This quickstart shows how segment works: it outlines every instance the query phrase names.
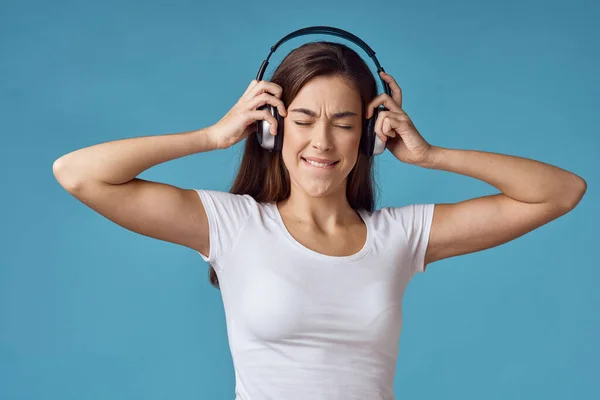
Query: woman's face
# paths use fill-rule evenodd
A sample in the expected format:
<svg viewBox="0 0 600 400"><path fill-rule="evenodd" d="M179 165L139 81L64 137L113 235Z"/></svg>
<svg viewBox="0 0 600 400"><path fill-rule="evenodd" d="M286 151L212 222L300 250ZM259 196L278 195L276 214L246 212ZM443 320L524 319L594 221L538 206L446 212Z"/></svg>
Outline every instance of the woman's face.
<svg viewBox="0 0 600 400"><path fill-rule="evenodd" d="M287 115L284 121L284 138L282 152L283 161L289 173L292 187L303 191L312 197L322 197L340 190L345 194L347 176L356 163L362 130L362 106L359 92L339 77L318 77L307 82L287 108Z"/></svg>

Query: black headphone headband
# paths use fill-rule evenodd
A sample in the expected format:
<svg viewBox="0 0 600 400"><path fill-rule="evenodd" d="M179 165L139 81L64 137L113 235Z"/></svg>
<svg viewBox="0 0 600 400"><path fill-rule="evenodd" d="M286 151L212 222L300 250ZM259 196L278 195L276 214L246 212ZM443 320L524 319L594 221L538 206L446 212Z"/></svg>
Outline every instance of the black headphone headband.
<svg viewBox="0 0 600 400"><path fill-rule="evenodd" d="M392 97L391 89L388 84L383 80L379 74L380 71L384 71L376 57L374 51L361 39L351 33L338 28L326 26L313 26L297 30L287 35L278 41L275 45L271 47L270 51L267 57L263 62L258 72L256 80L262 80L265 71L270 57L281 44L293 38L304 35L313 34L327 34L344 38L354 43L363 49L374 62L377 68L377 73L382 83L385 93Z"/></svg>

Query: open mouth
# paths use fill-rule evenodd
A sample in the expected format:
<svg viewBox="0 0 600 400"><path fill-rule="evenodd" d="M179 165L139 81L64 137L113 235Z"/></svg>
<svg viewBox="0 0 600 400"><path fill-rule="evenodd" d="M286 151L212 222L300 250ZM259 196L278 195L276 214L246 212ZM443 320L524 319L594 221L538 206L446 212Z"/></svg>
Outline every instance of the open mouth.
<svg viewBox="0 0 600 400"><path fill-rule="evenodd" d="M324 169L333 168L339 161L340 160L328 163L323 163L317 162L310 160L308 160L302 157L303 162L307 165L313 167Z"/></svg>

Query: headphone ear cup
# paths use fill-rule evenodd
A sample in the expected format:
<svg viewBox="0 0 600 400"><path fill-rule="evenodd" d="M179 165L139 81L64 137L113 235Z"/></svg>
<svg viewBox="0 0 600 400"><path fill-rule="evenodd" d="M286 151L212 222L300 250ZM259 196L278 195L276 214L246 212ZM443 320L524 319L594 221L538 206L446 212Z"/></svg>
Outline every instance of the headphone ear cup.
<svg viewBox="0 0 600 400"><path fill-rule="evenodd" d="M279 114L277 108L269 104L265 104L265 105L258 107L257 110L268 110L270 114L274 116L277 122L277 135L272 135L270 131L271 124L267 121L263 120L256 120L256 135L259 145L265 149L271 151L281 151L283 142L283 119Z"/></svg>
<svg viewBox="0 0 600 400"><path fill-rule="evenodd" d="M374 129L375 125L378 115L378 108L375 108L373 114L371 118L365 120L363 131L363 135L361 139L360 147L363 154L369 157L372 157L374 153L376 135Z"/></svg>
<svg viewBox="0 0 600 400"><path fill-rule="evenodd" d="M274 146L273 151L281 152L283 145L284 132L283 134L284 128L284 119L279 113L277 107L272 107L273 111L272 113L276 119L277 123L277 133L274 138Z"/></svg>
<svg viewBox="0 0 600 400"><path fill-rule="evenodd" d="M363 153L369 157L379 155L385 151L386 147L386 143L380 139L375 132L374 128L379 115L379 111L388 111L387 108L381 107L376 107L373 112L373 116L365 121L365 126L364 130L365 134L363 137L363 142L361 148L363 149Z"/></svg>

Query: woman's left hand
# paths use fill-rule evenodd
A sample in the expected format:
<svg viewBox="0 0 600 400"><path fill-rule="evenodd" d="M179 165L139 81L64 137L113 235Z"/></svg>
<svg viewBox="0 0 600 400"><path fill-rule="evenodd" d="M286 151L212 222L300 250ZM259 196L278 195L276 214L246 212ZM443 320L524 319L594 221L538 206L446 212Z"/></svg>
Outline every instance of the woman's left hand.
<svg viewBox="0 0 600 400"><path fill-rule="evenodd" d="M401 89L392 76L382 71L380 73L384 81L388 83L392 92L392 97L384 93L374 98L368 106L367 110L367 118L371 118L375 108L382 105L390 111L380 111L375 124L375 132L386 144L386 146L398 160L409 164L418 165L423 165L428 162L432 146L422 137L407 114L402 109L402 93Z"/></svg>

